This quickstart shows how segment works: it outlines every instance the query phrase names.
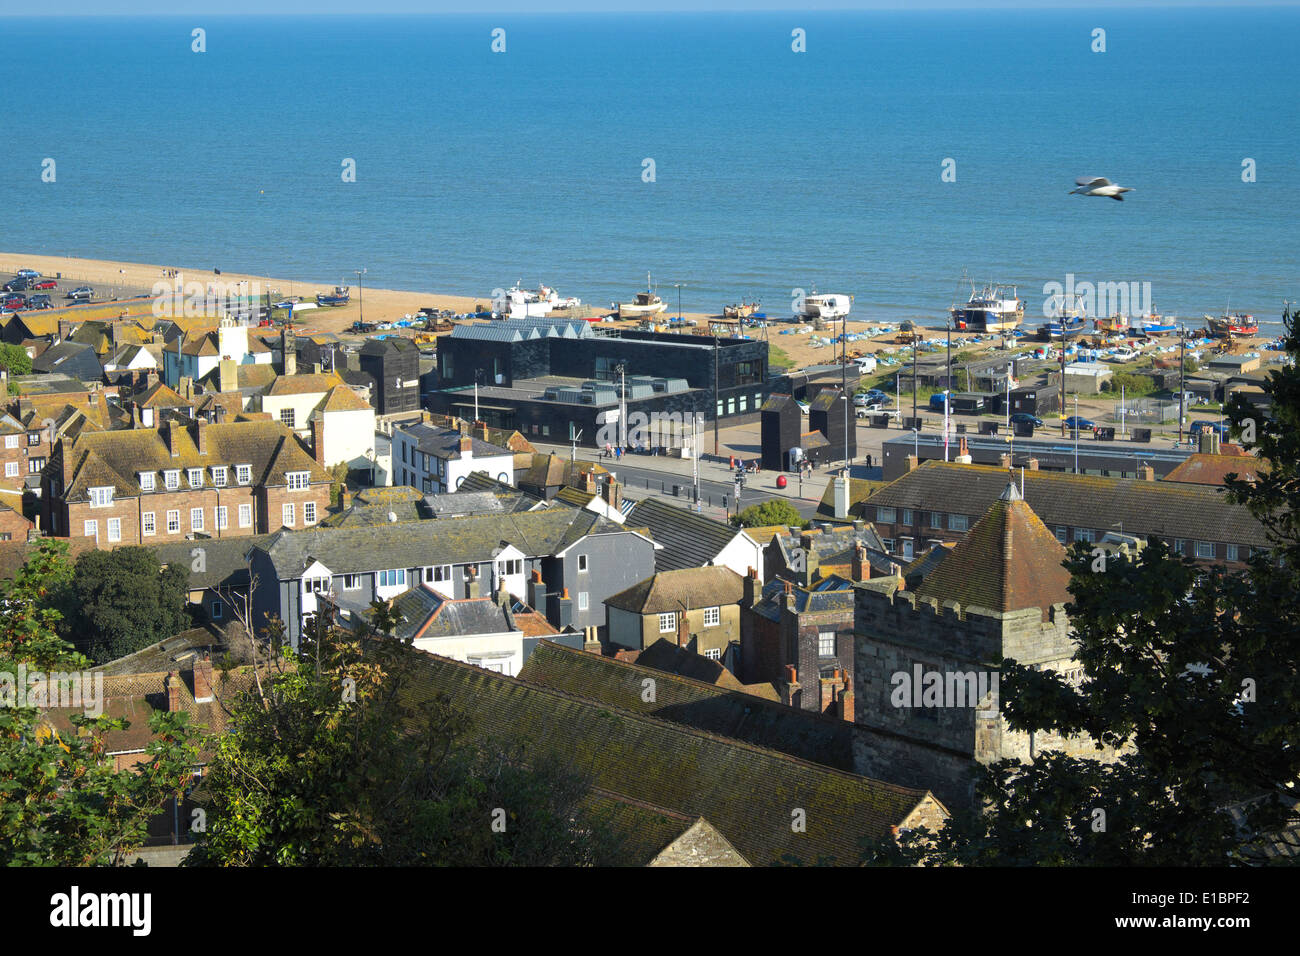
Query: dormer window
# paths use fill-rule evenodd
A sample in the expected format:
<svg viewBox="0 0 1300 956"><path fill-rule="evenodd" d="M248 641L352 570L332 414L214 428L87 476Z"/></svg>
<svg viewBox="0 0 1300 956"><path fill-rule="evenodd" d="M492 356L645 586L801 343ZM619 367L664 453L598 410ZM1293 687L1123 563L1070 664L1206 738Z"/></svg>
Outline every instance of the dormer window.
<svg viewBox="0 0 1300 956"><path fill-rule="evenodd" d="M155 490L155 474L152 472L141 472L139 475L139 484L142 491L147 492L151 492Z"/></svg>
<svg viewBox="0 0 1300 956"><path fill-rule="evenodd" d="M189 468L187 471L187 480L191 488L201 488L203 485L203 468Z"/></svg>
<svg viewBox="0 0 1300 956"><path fill-rule="evenodd" d="M211 469L212 481L212 485L217 488L222 488L227 486L227 466L213 466Z"/></svg>
<svg viewBox="0 0 1300 956"><path fill-rule="evenodd" d="M180 482L180 473L179 469L169 469L164 471L164 482L166 490L175 490L179 488Z"/></svg>
<svg viewBox="0 0 1300 956"><path fill-rule="evenodd" d="M236 477L238 485L248 485L251 481L251 465L245 464L236 465Z"/></svg>
<svg viewBox="0 0 1300 956"><path fill-rule="evenodd" d="M113 502L114 486L103 486L89 488L90 502L92 508L111 506Z"/></svg>

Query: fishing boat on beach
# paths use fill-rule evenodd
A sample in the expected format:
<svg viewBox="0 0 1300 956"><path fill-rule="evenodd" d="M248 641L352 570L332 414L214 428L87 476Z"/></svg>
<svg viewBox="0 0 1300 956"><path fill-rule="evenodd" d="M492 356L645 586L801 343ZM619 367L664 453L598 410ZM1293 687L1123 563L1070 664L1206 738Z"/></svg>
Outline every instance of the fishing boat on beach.
<svg viewBox="0 0 1300 956"><path fill-rule="evenodd" d="M750 317L756 313L760 307L760 303L756 301L747 303L745 302L724 306L723 313L723 317L727 319L738 319Z"/></svg>
<svg viewBox="0 0 1300 956"><path fill-rule="evenodd" d="M956 328L980 332L996 332L1007 331L1017 328L1024 319L1024 302L1018 297L1016 287L991 284L977 290L972 282L970 298L965 305L954 304L949 311Z"/></svg>
<svg viewBox="0 0 1300 956"><path fill-rule="evenodd" d="M1063 295L1053 296L1048 305L1049 321L1038 328L1038 337L1046 341L1066 339L1082 333L1086 330L1087 320L1083 307L1079 304L1082 300L1081 296L1076 294L1073 302L1067 306Z"/></svg>
<svg viewBox="0 0 1300 956"><path fill-rule="evenodd" d="M542 317L557 309L572 309L581 306L581 300L574 297L561 298L554 289L540 284L537 290L526 290L522 288L520 279L506 294L507 306L502 312L508 312L510 318Z"/></svg>
<svg viewBox="0 0 1300 956"><path fill-rule="evenodd" d="M1225 313L1222 317L1216 318L1206 315L1205 317L1211 336L1219 338L1241 335L1257 335L1259 331L1258 324L1251 315L1239 313Z"/></svg>
<svg viewBox="0 0 1300 956"><path fill-rule="evenodd" d="M647 288L645 292L637 293L635 302L627 303L615 303L614 307L620 319L635 318L659 314L667 310L667 306L657 294L653 291L650 274L647 272Z"/></svg>
<svg viewBox="0 0 1300 956"><path fill-rule="evenodd" d="M350 300L350 289L347 287L336 287L332 293L320 293L316 295L316 301L318 306L324 306L337 307L347 305Z"/></svg>

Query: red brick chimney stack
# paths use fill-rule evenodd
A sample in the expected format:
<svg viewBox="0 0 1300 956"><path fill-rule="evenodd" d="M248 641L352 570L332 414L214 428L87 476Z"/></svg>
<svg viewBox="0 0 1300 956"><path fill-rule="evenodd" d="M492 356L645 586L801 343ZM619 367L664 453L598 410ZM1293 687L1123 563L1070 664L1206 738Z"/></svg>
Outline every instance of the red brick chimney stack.
<svg viewBox="0 0 1300 956"><path fill-rule="evenodd" d="M168 698L168 712L179 712L181 709L181 681L178 673L174 671L170 671L167 676L166 681L166 687Z"/></svg>
<svg viewBox="0 0 1300 956"><path fill-rule="evenodd" d="M214 699L213 688L213 667L209 654L205 652L202 659L195 662L193 671L194 693L196 703L208 702Z"/></svg>

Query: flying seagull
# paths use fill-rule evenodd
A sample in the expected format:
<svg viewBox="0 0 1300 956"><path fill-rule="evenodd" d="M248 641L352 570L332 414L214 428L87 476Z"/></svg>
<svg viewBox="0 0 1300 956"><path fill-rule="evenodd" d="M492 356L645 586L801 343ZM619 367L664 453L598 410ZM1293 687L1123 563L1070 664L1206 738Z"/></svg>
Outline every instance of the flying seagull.
<svg viewBox="0 0 1300 956"><path fill-rule="evenodd" d="M1129 187L1124 187L1113 184L1107 179L1103 177L1082 177L1075 180L1078 187L1069 193L1089 196L1108 197L1123 202L1123 193L1133 190Z"/></svg>

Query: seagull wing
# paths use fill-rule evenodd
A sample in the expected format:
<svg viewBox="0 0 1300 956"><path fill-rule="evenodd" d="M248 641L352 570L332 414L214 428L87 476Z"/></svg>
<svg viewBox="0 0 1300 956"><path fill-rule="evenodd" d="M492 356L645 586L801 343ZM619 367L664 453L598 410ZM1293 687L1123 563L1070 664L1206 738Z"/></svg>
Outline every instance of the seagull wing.
<svg viewBox="0 0 1300 956"><path fill-rule="evenodd" d="M1083 187L1088 187L1093 188L1110 185L1110 181L1103 177L1083 177L1076 179L1076 185Z"/></svg>

